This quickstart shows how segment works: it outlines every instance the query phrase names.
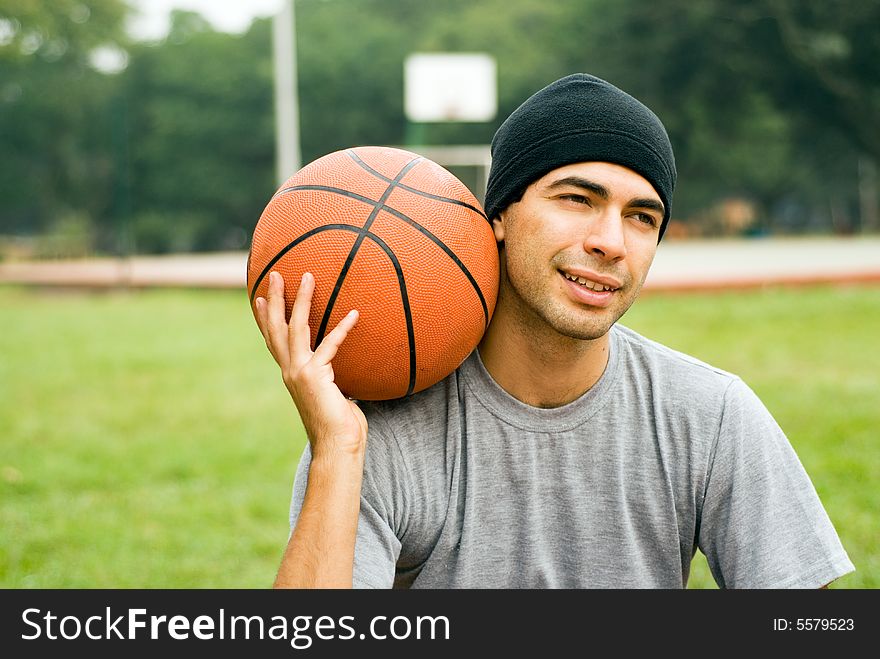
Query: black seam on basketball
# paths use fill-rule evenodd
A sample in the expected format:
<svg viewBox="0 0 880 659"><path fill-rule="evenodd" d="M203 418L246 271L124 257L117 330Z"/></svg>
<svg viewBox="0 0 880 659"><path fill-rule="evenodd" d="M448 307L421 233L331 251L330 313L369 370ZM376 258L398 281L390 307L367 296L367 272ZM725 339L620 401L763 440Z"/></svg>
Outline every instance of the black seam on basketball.
<svg viewBox="0 0 880 659"><path fill-rule="evenodd" d="M379 202L369 198L347 190L329 186L315 185L298 185L279 190L273 197L273 199L284 194L295 191L304 190L324 191L338 194L358 200L373 206Z"/></svg>
<svg viewBox="0 0 880 659"><path fill-rule="evenodd" d="M424 158L416 157L404 166L380 197L362 228L362 232L352 247L338 276L321 320L314 345L319 345L324 337L329 319L344 280L359 249L371 225L394 189L403 177L419 163Z"/></svg>
<svg viewBox="0 0 880 659"><path fill-rule="evenodd" d="M453 204L467 208L477 213L488 222L488 219L484 212L478 208L465 202L455 199L432 194L403 184L397 186L414 194L439 201ZM351 149L345 152L358 164L368 172L387 182L393 181L388 178L367 164L355 153Z"/></svg>
<svg viewBox="0 0 880 659"><path fill-rule="evenodd" d="M393 251L380 237L373 233L365 231L363 236L372 240L384 251L391 261L397 276L407 330L410 362L408 387L405 396L410 395L414 390L416 379L416 350L412 312L409 303L405 280L400 263Z"/></svg>
<svg viewBox="0 0 880 659"><path fill-rule="evenodd" d="M360 233L362 228L356 226L345 224L326 224L311 230L299 236L280 251L271 259L257 278L251 291L249 296L252 304L259 285L275 264L289 251L294 247L308 238L324 231L335 229L351 230Z"/></svg>
<svg viewBox="0 0 880 659"><path fill-rule="evenodd" d="M419 231L433 242L445 252L461 270L471 284L477 295L481 304L484 314L484 322L486 327L488 327L489 318L487 304L481 290L480 286L465 265L453 251L438 237L414 220L403 213L389 206L385 206L383 210L403 220Z"/></svg>

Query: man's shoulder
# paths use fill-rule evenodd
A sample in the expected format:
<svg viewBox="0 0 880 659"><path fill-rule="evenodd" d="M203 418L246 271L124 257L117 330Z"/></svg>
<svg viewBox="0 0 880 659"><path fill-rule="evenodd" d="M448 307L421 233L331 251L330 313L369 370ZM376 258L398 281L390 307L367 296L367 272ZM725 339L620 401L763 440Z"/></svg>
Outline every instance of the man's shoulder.
<svg viewBox="0 0 880 659"><path fill-rule="evenodd" d="M362 401L360 405L371 427L384 434L392 434L398 437L424 434L429 429L433 427L444 430L447 422L451 397L455 398L457 394L459 372L457 368L453 373L425 390L400 398L378 401Z"/></svg>
<svg viewBox="0 0 880 659"><path fill-rule="evenodd" d="M624 358L635 375L649 378L653 382L661 381L666 390L672 391L691 392L698 394L723 395L733 382L742 382L737 375L646 337L627 327L617 324L612 328L618 338L617 344L620 348Z"/></svg>

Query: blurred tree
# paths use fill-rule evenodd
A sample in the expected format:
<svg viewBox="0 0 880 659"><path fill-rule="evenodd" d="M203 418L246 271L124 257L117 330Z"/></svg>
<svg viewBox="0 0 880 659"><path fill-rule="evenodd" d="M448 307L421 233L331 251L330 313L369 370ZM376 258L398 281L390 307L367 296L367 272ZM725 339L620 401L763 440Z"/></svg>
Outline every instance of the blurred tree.
<svg viewBox="0 0 880 659"><path fill-rule="evenodd" d="M400 144L404 143L405 121L403 110L403 61L407 54L418 49L418 42L430 28L430 18L437 8L420 0L337 0L330 2L319 0L298 0L296 11L302 152L304 163L328 152L358 144Z"/></svg>
<svg viewBox="0 0 880 659"><path fill-rule="evenodd" d="M873 0L858 2L846 0L799 2L791 0L756 0L756 10L765 5L775 22L778 37L765 45L765 52L771 56L777 49L786 65L786 71L778 71L772 76L777 99L790 110L803 113L805 109L839 129L875 160L880 160L880 12L880 2Z"/></svg>
<svg viewBox="0 0 880 659"><path fill-rule="evenodd" d="M197 14L177 11L172 14L171 29L166 41L156 46L138 45L132 49L130 65L126 75L126 93L129 99L133 229L136 249L143 251L241 249L274 189L274 136L270 28L269 20L255 21L248 32L242 36L216 32Z"/></svg>
<svg viewBox="0 0 880 659"><path fill-rule="evenodd" d="M78 226L91 227L95 218L107 213L112 201L112 146L105 128L107 99L113 95L117 80L94 69L93 57L99 47L120 49L125 43L122 22L128 7L120 0L60 0L51 4L21 0L0 1L0 147L3 153L0 181L0 233L33 233L74 216Z"/></svg>
<svg viewBox="0 0 880 659"><path fill-rule="evenodd" d="M82 64L88 59L94 48L105 45L126 42L121 25L129 10L124 0L55 0L49 3L30 0L1 0L0 5L0 60L5 62L28 58L35 55L49 62L69 62L79 60Z"/></svg>

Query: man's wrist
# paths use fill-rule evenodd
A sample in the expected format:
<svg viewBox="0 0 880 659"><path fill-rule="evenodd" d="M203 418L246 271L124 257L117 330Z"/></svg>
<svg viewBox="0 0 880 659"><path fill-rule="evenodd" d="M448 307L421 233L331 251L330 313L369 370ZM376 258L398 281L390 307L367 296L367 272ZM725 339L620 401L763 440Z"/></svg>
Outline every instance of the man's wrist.
<svg viewBox="0 0 880 659"><path fill-rule="evenodd" d="M331 472L340 470L344 471L353 469L362 470L365 458L366 449L365 442L357 446L347 446L343 448L331 442L323 442L323 446L316 449L313 445L310 467L310 471L317 468L323 471Z"/></svg>

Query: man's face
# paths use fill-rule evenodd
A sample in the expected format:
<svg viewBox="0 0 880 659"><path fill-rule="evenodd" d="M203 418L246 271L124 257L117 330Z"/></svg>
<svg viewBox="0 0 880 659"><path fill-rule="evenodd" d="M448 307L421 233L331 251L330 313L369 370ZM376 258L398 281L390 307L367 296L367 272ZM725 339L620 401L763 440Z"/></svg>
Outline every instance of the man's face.
<svg viewBox="0 0 880 659"><path fill-rule="evenodd" d="M496 239L504 242L500 299L524 327L540 336L548 327L565 336L583 340L604 336L636 299L656 253L663 208L659 195L645 178L625 167L603 162L586 162L564 166L552 171L529 186L521 199L505 209L493 223Z"/></svg>

